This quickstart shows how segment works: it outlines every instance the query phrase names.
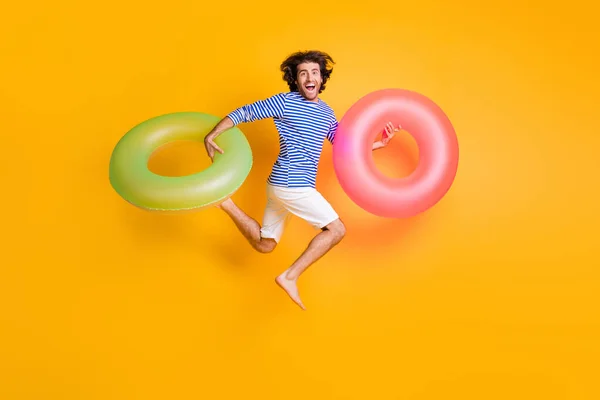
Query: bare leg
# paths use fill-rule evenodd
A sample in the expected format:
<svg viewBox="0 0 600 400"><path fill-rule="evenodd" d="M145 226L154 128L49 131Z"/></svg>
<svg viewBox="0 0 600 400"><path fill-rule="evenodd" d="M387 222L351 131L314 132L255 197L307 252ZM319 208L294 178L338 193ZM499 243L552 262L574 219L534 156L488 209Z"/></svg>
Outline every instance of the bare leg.
<svg viewBox="0 0 600 400"><path fill-rule="evenodd" d="M341 241L345 234L345 228L342 222L338 219L325 227L323 231L316 235L309 244L307 248L291 266L276 278L276 283L285 290L292 300L298 304L302 309L306 309L303 304L298 293L297 285L297 281L299 277L307 268L313 264Z"/></svg>
<svg viewBox="0 0 600 400"><path fill-rule="evenodd" d="M262 238L260 232L261 227L257 221L250 217L235 204L231 199L227 199L216 207L220 208L229 215L237 227L253 248L262 253L267 253L273 251L277 244L275 240L270 238Z"/></svg>

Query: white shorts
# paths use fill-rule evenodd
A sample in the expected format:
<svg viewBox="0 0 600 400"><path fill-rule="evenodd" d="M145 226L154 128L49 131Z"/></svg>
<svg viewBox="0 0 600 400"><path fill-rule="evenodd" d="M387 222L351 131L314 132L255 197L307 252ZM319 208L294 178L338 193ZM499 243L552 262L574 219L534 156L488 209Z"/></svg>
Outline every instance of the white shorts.
<svg viewBox="0 0 600 400"><path fill-rule="evenodd" d="M263 218L261 232L261 237L266 238L271 238L278 242L280 241L285 226L292 214L304 220L319 230L340 217L338 215L328 201L314 188L307 187L299 188L291 188L279 187L267 184L267 202Z"/></svg>

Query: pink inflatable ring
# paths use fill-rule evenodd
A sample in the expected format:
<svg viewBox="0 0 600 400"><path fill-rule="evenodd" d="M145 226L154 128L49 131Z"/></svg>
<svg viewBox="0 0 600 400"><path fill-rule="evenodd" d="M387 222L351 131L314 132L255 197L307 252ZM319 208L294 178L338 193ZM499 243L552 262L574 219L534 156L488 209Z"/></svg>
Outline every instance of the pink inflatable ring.
<svg viewBox="0 0 600 400"><path fill-rule="evenodd" d="M399 89L383 89L369 94L358 100L344 115L339 124L333 147L333 160L336 176L343 190L358 206L375 215L392 218L405 218L414 216L434 206L449 191L457 172L459 153L457 137L453 127L447 116L433 101L422 95L411 91ZM408 132L414 137L419 149L419 161L415 170L410 176L402 178L393 178L386 176L377 169L373 159L372 144L388 121Z"/></svg>

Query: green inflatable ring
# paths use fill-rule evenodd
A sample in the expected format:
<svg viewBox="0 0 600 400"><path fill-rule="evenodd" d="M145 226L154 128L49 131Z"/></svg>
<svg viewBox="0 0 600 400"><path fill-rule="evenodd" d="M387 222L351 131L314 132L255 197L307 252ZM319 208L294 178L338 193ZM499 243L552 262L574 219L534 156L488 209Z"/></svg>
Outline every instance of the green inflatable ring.
<svg viewBox="0 0 600 400"><path fill-rule="evenodd" d="M245 181L252 167L252 150L243 132L237 126L229 129L218 136L215 141L224 153L216 152L211 165L204 170L194 174L178 177L168 177L155 174L148 169L149 158L158 148L173 141L186 140L204 141L204 138L220 120L217 116L196 112L177 112L154 117L139 124L126 133L115 146L110 160L109 177L111 185L122 198L135 206L152 211L181 211L198 209L217 204L232 195Z"/></svg>

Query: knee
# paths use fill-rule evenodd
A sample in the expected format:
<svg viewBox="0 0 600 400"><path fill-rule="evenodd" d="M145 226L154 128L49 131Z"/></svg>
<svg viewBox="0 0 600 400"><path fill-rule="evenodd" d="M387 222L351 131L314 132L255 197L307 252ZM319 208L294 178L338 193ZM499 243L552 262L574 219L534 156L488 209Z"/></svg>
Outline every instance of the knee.
<svg viewBox="0 0 600 400"><path fill-rule="evenodd" d="M270 238L261 238L259 242L255 245L255 249L259 252L264 254L268 253L271 253L276 248L277 244L277 243L274 239Z"/></svg>
<svg viewBox="0 0 600 400"><path fill-rule="evenodd" d="M338 242L342 240L346 235L346 228L344 224L340 222L340 224L338 228L336 230L336 238Z"/></svg>
<svg viewBox="0 0 600 400"><path fill-rule="evenodd" d="M327 226L326 229L330 231L333 235L335 243L338 243L345 237L346 233L346 228L342 221L338 219Z"/></svg>

